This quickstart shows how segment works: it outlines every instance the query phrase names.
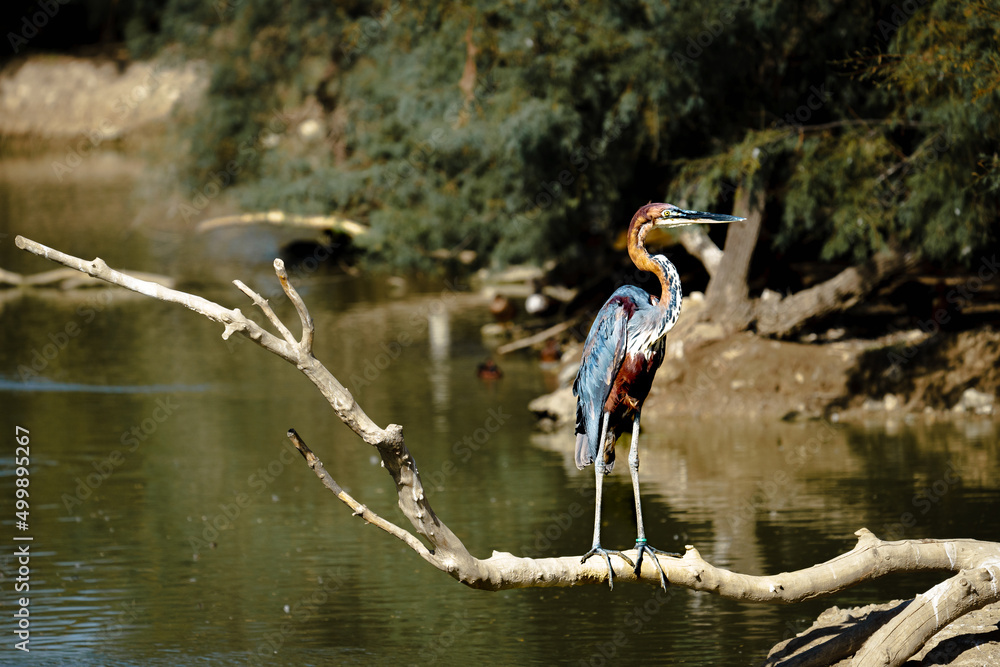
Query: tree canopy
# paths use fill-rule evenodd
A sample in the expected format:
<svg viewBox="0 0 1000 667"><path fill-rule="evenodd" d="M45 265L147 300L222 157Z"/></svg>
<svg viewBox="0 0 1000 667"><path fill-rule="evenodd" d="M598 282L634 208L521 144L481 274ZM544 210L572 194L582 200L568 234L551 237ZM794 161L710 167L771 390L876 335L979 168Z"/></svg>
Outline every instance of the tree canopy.
<svg viewBox="0 0 1000 667"><path fill-rule="evenodd" d="M187 0L132 0L117 9L113 18L135 56L149 56L168 47L209 61L214 69L206 107L184 125L189 184L195 189L219 175L247 208L343 214L371 223L368 250L396 265L420 265L433 253L471 249L492 262L542 261L551 258L586 262L618 232L639 204L659 198L709 210L728 210L738 187L764 188L768 196L762 243L821 259L863 260L887 245L916 249L941 264L968 264L997 241L1000 8L994 0L914 0L860 4L833 0L814 3L729 1L601 4L491 0L437 3L216 0L213 5ZM319 138L305 141L304 119Z"/></svg>

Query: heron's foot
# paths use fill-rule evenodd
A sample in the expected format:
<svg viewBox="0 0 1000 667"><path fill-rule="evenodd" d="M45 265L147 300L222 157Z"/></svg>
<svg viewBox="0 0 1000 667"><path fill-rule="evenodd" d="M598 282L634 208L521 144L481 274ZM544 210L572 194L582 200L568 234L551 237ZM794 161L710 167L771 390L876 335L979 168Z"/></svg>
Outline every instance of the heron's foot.
<svg viewBox="0 0 1000 667"><path fill-rule="evenodd" d="M680 557L680 554L668 552L653 548L647 544L646 540L637 540L636 549L638 553L634 569L635 576L640 576L642 560L644 555L648 553L659 572L661 585L665 592L669 583L661 564L656 556L658 554L666 555L674 557Z"/></svg>
<svg viewBox="0 0 1000 667"><path fill-rule="evenodd" d="M632 560L619 551L609 551L602 548L599 544L595 544L590 551L581 558L581 564L585 562L591 557L595 555L600 555L604 557L608 567L608 576L609 586L613 591L613 583L614 571L610 559L610 555L616 555L626 562L630 567L634 567Z"/></svg>

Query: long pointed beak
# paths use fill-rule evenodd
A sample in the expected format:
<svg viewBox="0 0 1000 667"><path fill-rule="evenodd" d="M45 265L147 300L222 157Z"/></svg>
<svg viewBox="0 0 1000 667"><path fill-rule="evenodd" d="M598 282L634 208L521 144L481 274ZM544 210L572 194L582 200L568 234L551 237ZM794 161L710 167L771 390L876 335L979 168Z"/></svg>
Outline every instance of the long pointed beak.
<svg viewBox="0 0 1000 667"><path fill-rule="evenodd" d="M672 221L676 224L719 223L725 223L736 222L745 220L745 218L736 216L681 209L678 211L679 215L675 215Z"/></svg>

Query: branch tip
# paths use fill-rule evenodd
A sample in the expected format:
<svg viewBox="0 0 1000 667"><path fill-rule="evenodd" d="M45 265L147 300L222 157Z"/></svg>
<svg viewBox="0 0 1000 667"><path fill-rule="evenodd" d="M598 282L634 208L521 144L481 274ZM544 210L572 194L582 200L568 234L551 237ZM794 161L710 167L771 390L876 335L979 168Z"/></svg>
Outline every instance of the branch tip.
<svg viewBox="0 0 1000 667"><path fill-rule="evenodd" d="M311 356L314 331L314 325L310 314L304 302L291 283L285 270L284 262L279 258L275 258L274 264L275 271L284 292L293 304L300 319L302 327L302 339L297 343L301 353ZM293 338L288 342L293 343Z"/></svg>
<svg viewBox="0 0 1000 667"><path fill-rule="evenodd" d="M312 452L297 433L294 428L290 428L286 434L296 448L306 461L313 465L309 455L313 454ZM314 454L312 458L316 458Z"/></svg>

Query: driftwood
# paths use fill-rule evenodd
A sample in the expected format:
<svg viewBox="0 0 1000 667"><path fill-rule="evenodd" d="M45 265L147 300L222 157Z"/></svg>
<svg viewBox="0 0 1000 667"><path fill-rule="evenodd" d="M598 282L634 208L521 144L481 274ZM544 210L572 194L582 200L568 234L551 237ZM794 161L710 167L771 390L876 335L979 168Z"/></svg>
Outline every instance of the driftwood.
<svg viewBox="0 0 1000 667"><path fill-rule="evenodd" d="M0 286L23 287L53 287L65 290L87 287L107 287L107 282L83 275L78 270L68 269L55 269L34 274L26 275L0 268ZM134 271L129 271L128 275L147 281L154 282L171 288L175 283L174 279L163 275Z"/></svg>
<svg viewBox="0 0 1000 667"><path fill-rule="evenodd" d="M889 251L880 254L860 266L847 268L832 278L810 288L798 292L775 303L759 305L757 316L757 332L762 335L784 337L795 333L812 320L845 310L856 304L872 290L889 277L916 266L919 257L914 253L900 253Z"/></svg>
<svg viewBox="0 0 1000 667"><path fill-rule="evenodd" d="M521 349L545 342L550 338L559 334L569 329L578 324L579 319L575 317L547 328L542 331L530 336L499 346L496 350L497 354L502 355Z"/></svg>
<svg viewBox="0 0 1000 667"><path fill-rule="evenodd" d="M199 232L206 232L221 228L232 226L255 224L268 224L289 227L299 227L319 230L330 229L347 234L353 238L365 234L369 229L365 226L352 220L337 216L308 216L292 214L276 211L249 213L225 216L214 218L200 222L195 229Z"/></svg>
<svg viewBox="0 0 1000 667"><path fill-rule="evenodd" d="M606 583L608 576L606 565L595 558L581 564L579 556L531 559L496 551L486 559L475 558L432 509L426 497L414 459L404 443L402 426L391 424L383 429L371 420L350 393L312 353L314 326L306 305L290 283L281 260L274 261L276 276L299 316L302 332L298 340L278 318L266 300L238 280L233 283L259 307L279 335L274 335L243 315L239 309L229 309L203 298L140 280L109 268L103 260L85 261L18 236L16 246L110 283L162 300L177 303L224 325L223 338L240 334L293 364L315 384L344 423L377 451L396 486L399 507L417 534L385 520L345 492L294 430L288 434L317 476L356 515L402 541L426 561L469 587L486 590ZM858 530L855 548L822 564L794 572L760 576L745 575L717 568L704 560L695 547L687 545L683 557L658 556L660 563L671 584L747 602L792 603L832 593L891 573L927 571L952 572L956 575L916 597L904 611L842 643L840 653L855 655L854 665L900 665L942 627L963 614L1000 599L1000 544L966 539L882 541L865 529ZM618 581L637 581L659 585L659 572L647 558L638 577L624 563L615 562ZM794 657L774 664L807 664Z"/></svg>

